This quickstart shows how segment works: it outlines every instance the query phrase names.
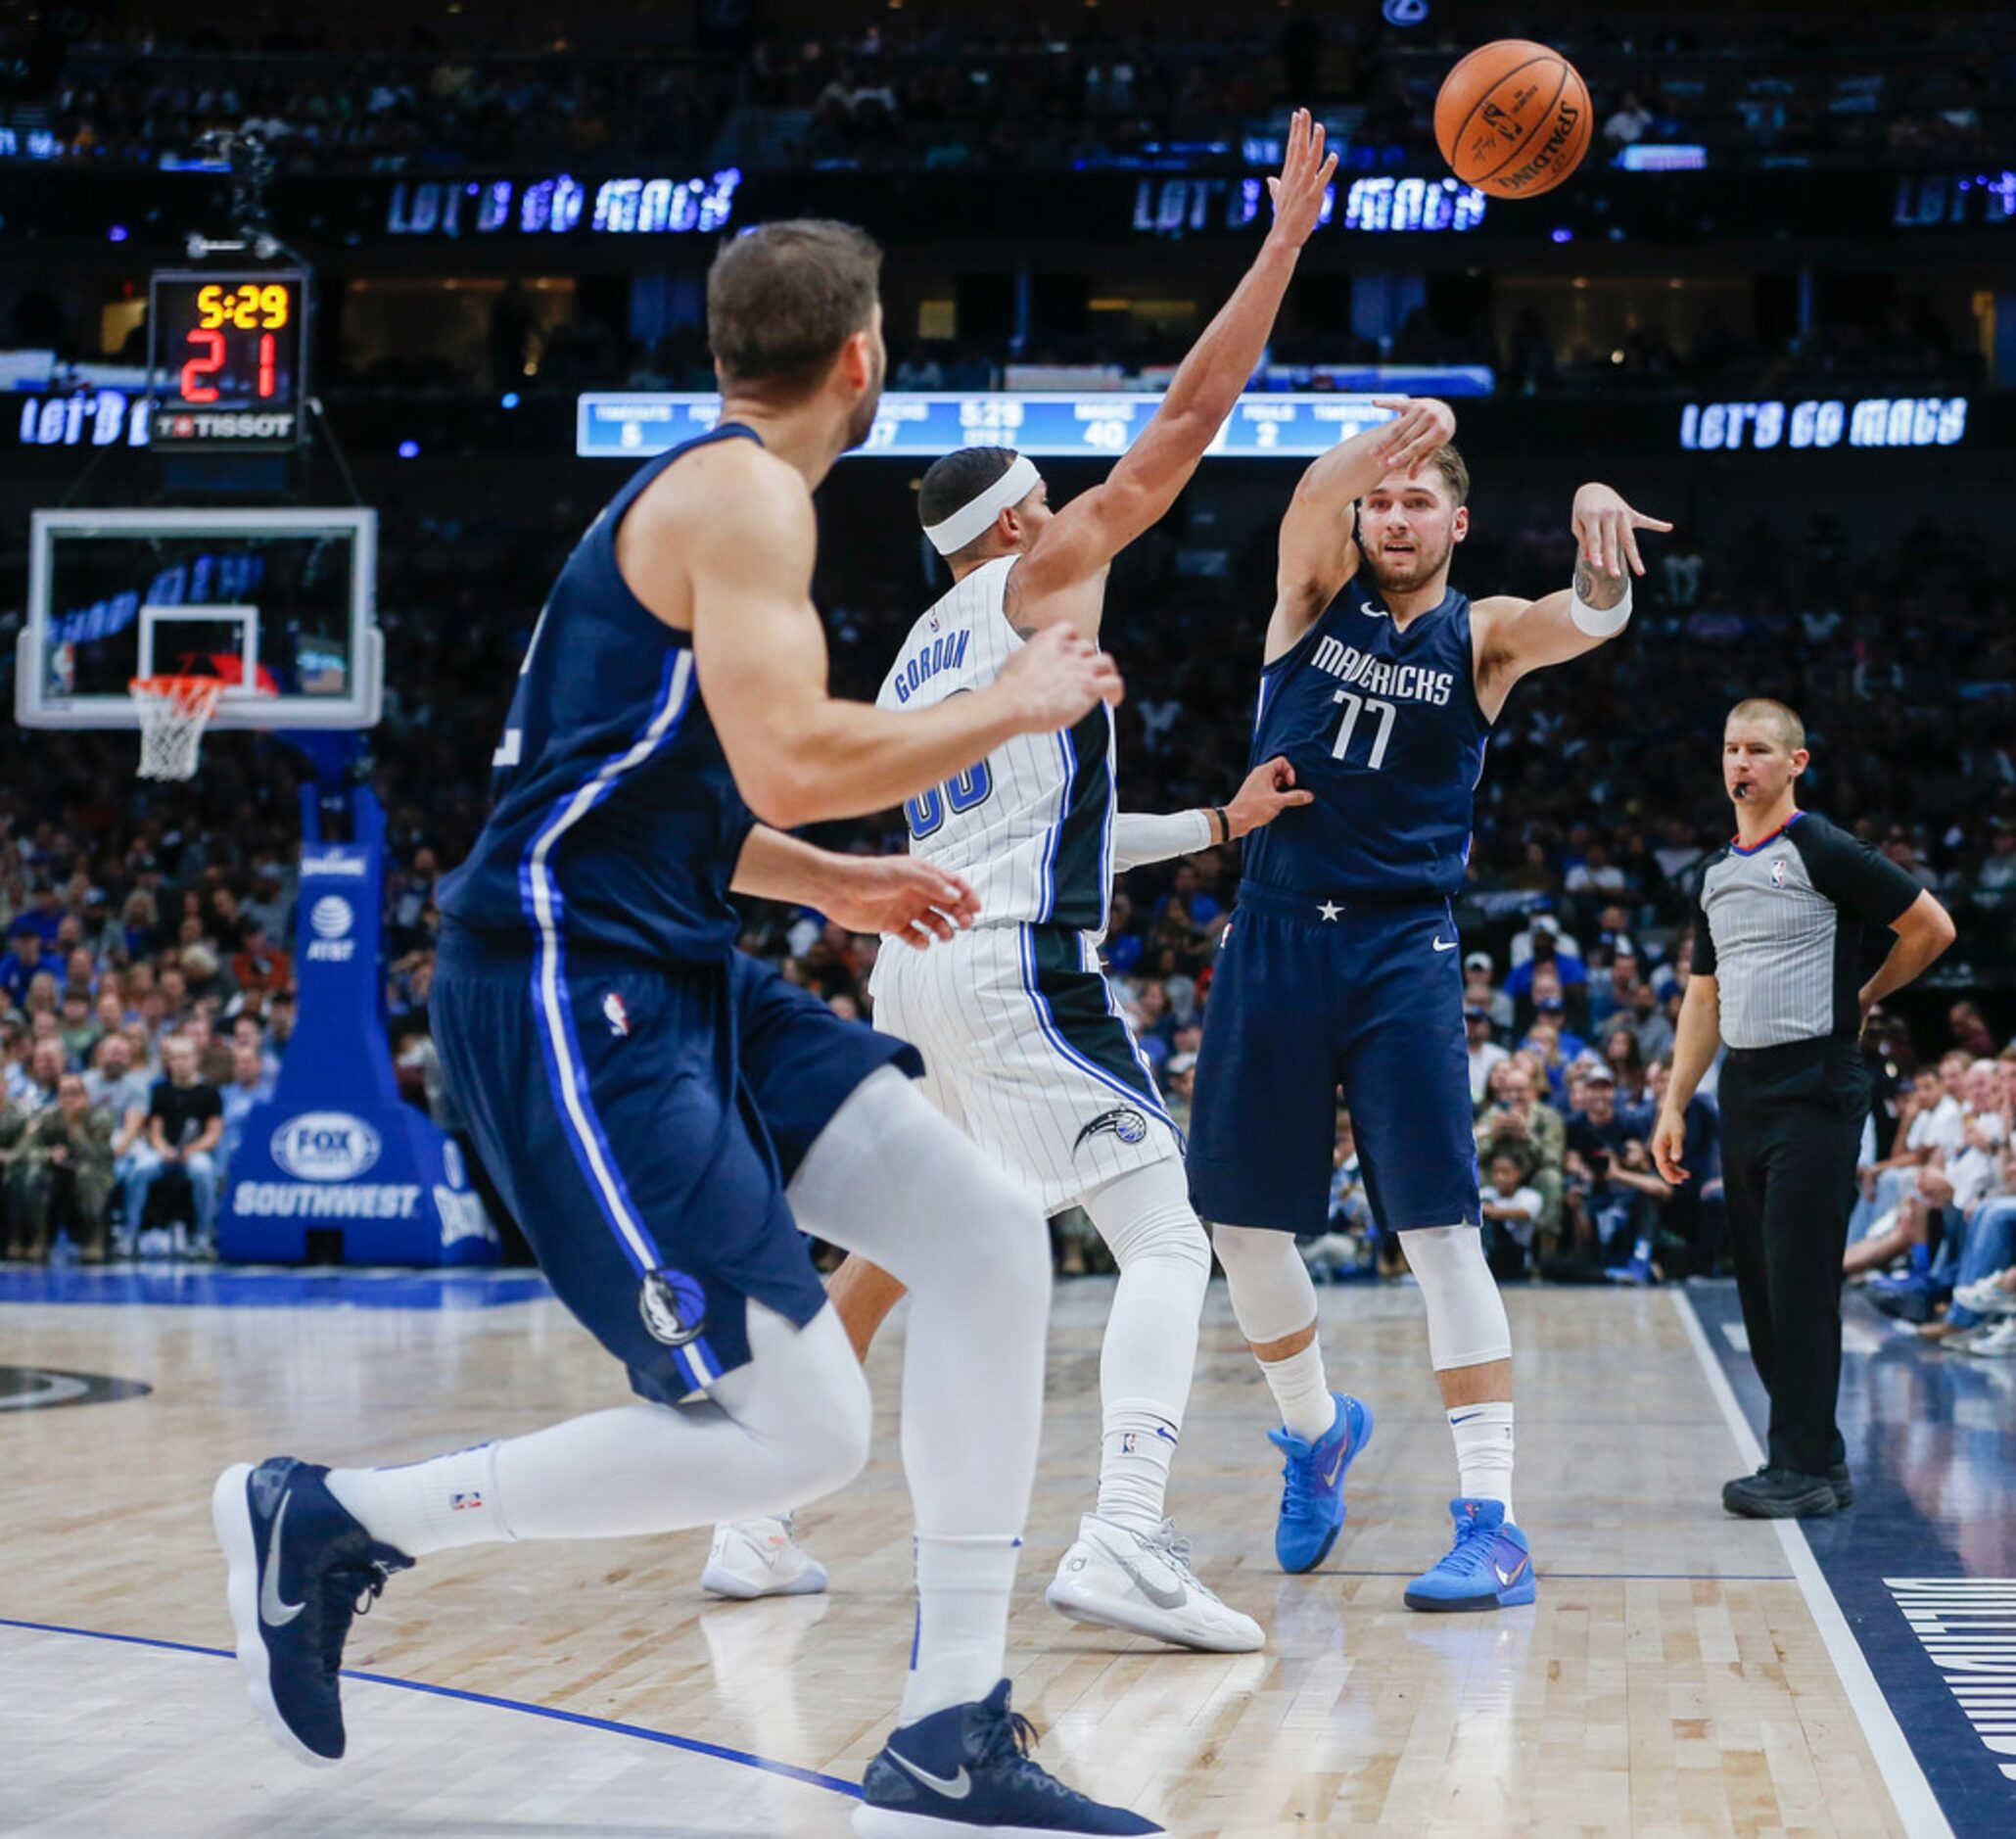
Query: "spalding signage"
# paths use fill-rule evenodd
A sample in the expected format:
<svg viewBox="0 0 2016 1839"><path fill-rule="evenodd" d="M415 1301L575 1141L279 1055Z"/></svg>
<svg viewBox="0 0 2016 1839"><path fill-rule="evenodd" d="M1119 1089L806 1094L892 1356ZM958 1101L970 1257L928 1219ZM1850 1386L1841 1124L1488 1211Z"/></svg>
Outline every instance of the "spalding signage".
<svg viewBox="0 0 2016 1839"><path fill-rule="evenodd" d="M294 1116L275 1131L270 1140L270 1152L276 1164L302 1181L349 1182L368 1171L379 1159L382 1142L376 1129L355 1115L336 1111L313 1111Z"/></svg>

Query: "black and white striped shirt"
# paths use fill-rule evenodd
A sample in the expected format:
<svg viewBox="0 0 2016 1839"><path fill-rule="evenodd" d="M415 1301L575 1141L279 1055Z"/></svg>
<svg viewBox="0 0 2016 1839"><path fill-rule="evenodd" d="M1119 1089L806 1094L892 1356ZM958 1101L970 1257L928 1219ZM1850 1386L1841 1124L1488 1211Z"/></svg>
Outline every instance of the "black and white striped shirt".
<svg viewBox="0 0 2016 1839"><path fill-rule="evenodd" d="M1733 840L1707 868L1700 899L1707 924L1697 931L1692 969L1717 978L1721 1038L1731 1049L1750 1050L1825 1037L1857 1037L1865 926L1890 927L1923 891L1917 881L1871 847L1812 813L1796 812L1782 828L1748 849Z"/></svg>

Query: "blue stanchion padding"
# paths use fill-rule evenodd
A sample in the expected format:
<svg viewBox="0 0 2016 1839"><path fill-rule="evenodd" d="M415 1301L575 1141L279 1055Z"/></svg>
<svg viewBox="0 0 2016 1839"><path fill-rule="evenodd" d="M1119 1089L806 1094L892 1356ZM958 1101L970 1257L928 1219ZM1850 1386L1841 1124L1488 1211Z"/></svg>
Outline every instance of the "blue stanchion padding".
<svg viewBox="0 0 2016 1839"><path fill-rule="evenodd" d="M432 1266L494 1262L500 1246L455 1144L399 1095L387 1037L380 958L383 814L367 789L358 788L352 798L356 836L352 843L324 843L310 805L297 918L298 1020L271 1100L249 1112L219 1210L219 1252L225 1260L269 1263L305 1262L309 1234L339 1233L344 1263Z"/></svg>

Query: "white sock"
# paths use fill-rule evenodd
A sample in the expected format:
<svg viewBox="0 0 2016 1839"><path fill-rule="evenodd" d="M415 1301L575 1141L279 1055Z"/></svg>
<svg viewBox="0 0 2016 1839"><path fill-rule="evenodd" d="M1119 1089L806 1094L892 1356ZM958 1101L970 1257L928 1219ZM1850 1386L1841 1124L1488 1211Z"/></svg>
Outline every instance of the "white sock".
<svg viewBox="0 0 2016 1839"><path fill-rule="evenodd" d="M1104 1410L1098 1496L1095 1512L1102 1518L1141 1532L1154 1532L1164 1517L1167 1483L1180 1426L1142 1402L1130 1400L1115 1403Z"/></svg>
<svg viewBox="0 0 2016 1839"><path fill-rule="evenodd" d="M1312 1444L1328 1434L1335 1424L1337 1408L1328 1386L1320 1340L1312 1340L1307 1347L1281 1360L1259 1362L1280 1412L1285 1430Z"/></svg>
<svg viewBox="0 0 2016 1839"><path fill-rule="evenodd" d="M1004 1675L1008 1621L1020 1545L1019 1538L1004 1536L947 1536L916 1535L917 1625L913 1662L898 1717L903 1726L952 1706L984 1699Z"/></svg>
<svg viewBox="0 0 2016 1839"><path fill-rule="evenodd" d="M1514 1441L1514 1405L1510 1401L1461 1405L1447 1412L1459 1468L1458 1491L1462 1497L1502 1501L1506 1523L1515 1523L1513 1499Z"/></svg>
<svg viewBox="0 0 2016 1839"><path fill-rule="evenodd" d="M498 1504L495 1472L496 1443L487 1443L412 1464L379 1469L331 1469L325 1482L342 1506L361 1522L373 1537L414 1558L448 1548L513 1538Z"/></svg>

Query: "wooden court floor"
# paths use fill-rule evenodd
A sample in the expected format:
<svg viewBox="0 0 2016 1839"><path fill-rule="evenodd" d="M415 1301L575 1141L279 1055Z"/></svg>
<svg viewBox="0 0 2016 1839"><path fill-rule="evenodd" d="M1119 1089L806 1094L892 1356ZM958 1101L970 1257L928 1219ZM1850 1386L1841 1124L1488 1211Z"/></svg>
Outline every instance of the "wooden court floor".
<svg viewBox="0 0 2016 1839"><path fill-rule="evenodd" d="M0 1832L50 1834L813 1834L845 1832L851 1783L884 1736L911 1636L909 1518L895 1438L901 1312L869 1365L879 1407L875 1459L854 1487L801 1516L802 1534L833 1572L830 1596L725 1606L698 1590L706 1534L445 1553L396 1580L351 1642L351 1755L337 1769L306 1770L273 1749L240 1693L207 1511L211 1480L225 1461L286 1451L333 1462L407 1459L620 1400L621 1378L556 1305L545 1300L477 1310L0 1304L0 1363L142 1381L146 1396L0 1413ZM1269 1630L1268 1650L1240 1658L1187 1655L1061 1623L1040 1593L1089 1496L1096 1449L1098 1343L1110 1287L1090 1279L1056 1293L1043 1466L1010 1636L1017 1701L1046 1734L1040 1755L1078 1784L1191 1834L1818 1834L1903 1831L1775 1530L1723 1517L1716 1492L1743 1464L1667 1294L1513 1293L1520 1395L1518 1503L1541 1579L1538 1604L1493 1617L1424 1618L1401 1607L1402 1583L1443 1549L1453 1468L1412 1289L1322 1291L1333 1381L1375 1404L1378 1435L1352 1473L1351 1519L1324 1570L1286 1579L1270 1558L1276 1478L1265 1394L1215 1284L1172 1500L1204 1576Z"/></svg>

